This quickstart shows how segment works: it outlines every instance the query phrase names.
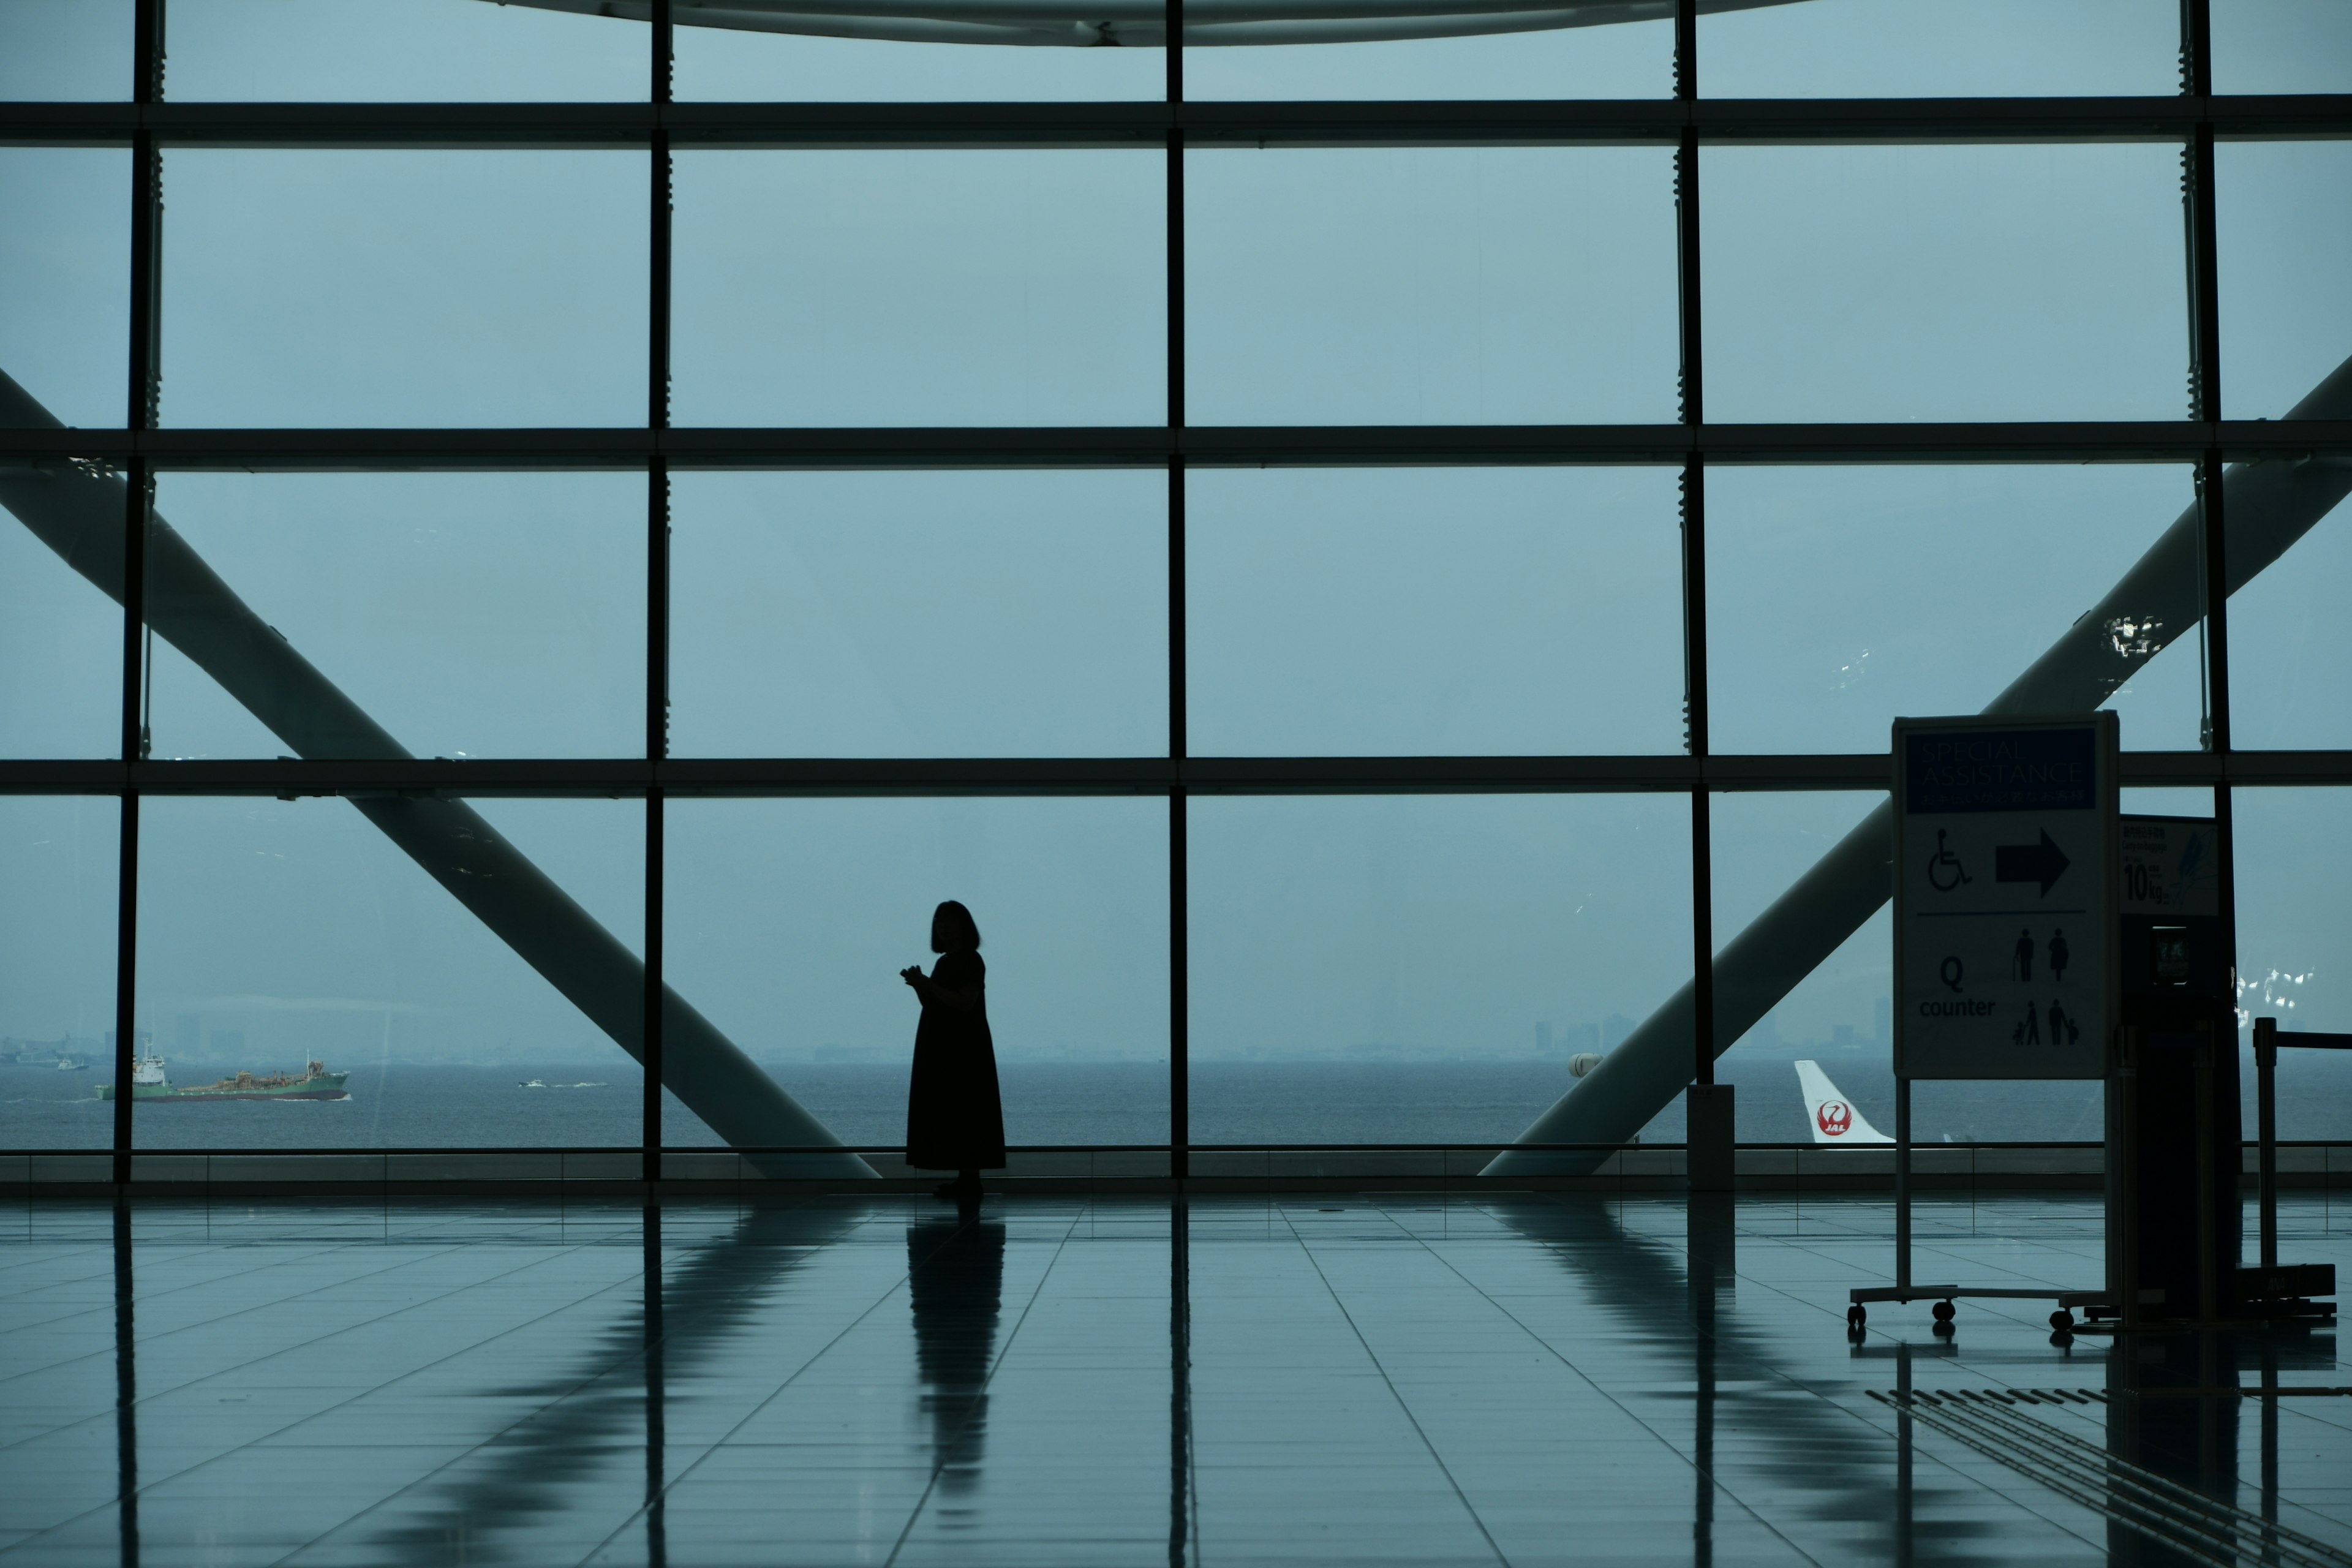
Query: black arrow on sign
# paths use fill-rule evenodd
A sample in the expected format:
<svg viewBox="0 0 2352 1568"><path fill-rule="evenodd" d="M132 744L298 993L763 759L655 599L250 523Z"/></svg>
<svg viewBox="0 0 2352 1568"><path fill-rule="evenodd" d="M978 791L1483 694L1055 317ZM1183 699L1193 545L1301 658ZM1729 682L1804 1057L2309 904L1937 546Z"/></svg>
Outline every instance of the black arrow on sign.
<svg viewBox="0 0 2352 1568"><path fill-rule="evenodd" d="M2071 863L2044 829L2041 833L2039 845L2004 846L1996 847L1996 879L1998 882L2039 882L2042 895L2046 896Z"/></svg>

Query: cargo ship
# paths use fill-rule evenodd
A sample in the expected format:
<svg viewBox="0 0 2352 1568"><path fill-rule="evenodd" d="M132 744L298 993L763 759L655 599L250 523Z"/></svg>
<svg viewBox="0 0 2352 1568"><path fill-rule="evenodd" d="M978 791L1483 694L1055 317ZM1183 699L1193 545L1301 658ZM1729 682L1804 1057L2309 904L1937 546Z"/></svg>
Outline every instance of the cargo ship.
<svg viewBox="0 0 2352 1568"><path fill-rule="evenodd" d="M135 1060L131 1079L131 1097L134 1101L155 1100L340 1100L348 1099L347 1073L328 1071L320 1061L308 1061L304 1073L298 1076L278 1072L258 1075L244 1070L204 1087L174 1087L169 1083L163 1058L150 1055ZM103 1100L114 1100L114 1085L96 1085L97 1099Z"/></svg>

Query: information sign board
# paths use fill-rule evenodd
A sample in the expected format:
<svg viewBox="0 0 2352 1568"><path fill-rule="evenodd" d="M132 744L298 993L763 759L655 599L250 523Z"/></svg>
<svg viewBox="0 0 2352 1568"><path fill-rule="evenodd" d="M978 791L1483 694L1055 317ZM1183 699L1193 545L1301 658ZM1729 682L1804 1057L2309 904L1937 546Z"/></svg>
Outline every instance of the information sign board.
<svg viewBox="0 0 2352 1568"><path fill-rule="evenodd" d="M2117 879L2116 728L2112 713L2053 720L1897 720L1895 726L1895 1071L1904 1079L2041 1079L2104 1078L2116 998L2115 890Z"/></svg>

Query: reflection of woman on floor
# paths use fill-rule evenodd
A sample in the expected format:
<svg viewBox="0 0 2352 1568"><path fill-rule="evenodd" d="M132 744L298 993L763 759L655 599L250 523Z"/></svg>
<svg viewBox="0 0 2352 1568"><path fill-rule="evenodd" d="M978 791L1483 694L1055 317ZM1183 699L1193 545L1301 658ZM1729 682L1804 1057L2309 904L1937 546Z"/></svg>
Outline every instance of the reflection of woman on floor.
<svg viewBox="0 0 2352 1568"><path fill-rule="evenodd" d="M965 1204L978 1200L980 1169L1003 1167L1005 1157L1001 1100L985 1004L985 966L977 952L982 939L970 911L959 901L940 903L931 921L930 946L941 956L928 977L918 965L902 970L901 977L922 1002L910 1078L906 1159L911 1168L957 1171L957 1180L939 1191Z"/></svg>
<svg viewBox="0 0 2352 1568"><path fill-rule="evenodd" d="M985 1438L989 1381L1000 1314L1006 1227L961 1216L914 1223L906 1229L909 1293L922 1414L928 1418L934 1463L944 1491L965 1492L977 1487Z"/></svg>

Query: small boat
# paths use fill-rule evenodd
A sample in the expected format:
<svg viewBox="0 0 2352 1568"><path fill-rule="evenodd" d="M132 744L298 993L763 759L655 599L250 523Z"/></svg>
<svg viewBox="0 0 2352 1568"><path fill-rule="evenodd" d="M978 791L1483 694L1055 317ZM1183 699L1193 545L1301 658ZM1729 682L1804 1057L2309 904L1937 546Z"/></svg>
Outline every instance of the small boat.
<svg viewBox="0 0 2352 1568"><path fill-rule="evenodd" d="M89 1063L87 1058L66 1056L60 1056L55 1065L56 1070L66 1071L81 1071L89 1069Z"/></svg>

